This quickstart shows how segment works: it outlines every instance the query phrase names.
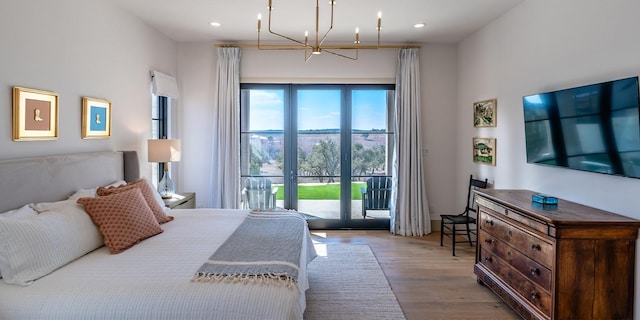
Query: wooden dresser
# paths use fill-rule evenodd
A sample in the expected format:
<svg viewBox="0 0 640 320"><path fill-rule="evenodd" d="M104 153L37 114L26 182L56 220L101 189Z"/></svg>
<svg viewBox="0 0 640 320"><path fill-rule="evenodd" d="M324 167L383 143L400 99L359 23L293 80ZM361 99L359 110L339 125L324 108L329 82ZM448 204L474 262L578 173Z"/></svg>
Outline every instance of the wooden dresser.
<svg viewBox="0 0 640 320"><path fill-rule="evenodd" d="M540 208L532 204L531 197L535 192L524 190L508 190L486 189L476 191L476 201L478 205L478 242L474 270L479 282L490 288L525 319L633 319L634 299L635 247L640 221L590 207L559 199L557 208Z"/></svg>

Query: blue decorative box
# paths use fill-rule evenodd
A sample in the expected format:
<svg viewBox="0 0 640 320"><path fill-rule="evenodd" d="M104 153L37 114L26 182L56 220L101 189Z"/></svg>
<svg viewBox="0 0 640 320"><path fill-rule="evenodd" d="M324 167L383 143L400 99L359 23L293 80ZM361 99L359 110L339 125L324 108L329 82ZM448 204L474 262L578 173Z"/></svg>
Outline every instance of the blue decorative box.
<svg viewBox="0 0 640 320"><path fill-rule="evenodd" d="M545 205L557 205L558 201L556 197L554 197L547 195L539 193L537 193L532 195L532 201L535 203L539 203Z"/></svg>
<svg viewBox="0 0 640 320"><path fill-rule="evenodd" d="M545 204L538 202L532 201L532 207L544 210L555 210L559 207L558 206L557 204Z"/></svg>

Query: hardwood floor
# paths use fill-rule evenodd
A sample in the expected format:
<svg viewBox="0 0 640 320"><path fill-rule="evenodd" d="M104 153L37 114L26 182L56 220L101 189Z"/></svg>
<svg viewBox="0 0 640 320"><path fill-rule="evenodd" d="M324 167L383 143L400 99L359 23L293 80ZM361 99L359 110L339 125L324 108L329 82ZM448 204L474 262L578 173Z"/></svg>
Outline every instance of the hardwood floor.
<svg viewBox="0 0 640 320"><path fill-rule="evenodd" d="M367 244L371 247L381 266L408 320L439 319L519 319L521 318L487 288L477 283L473 270L475 255L475 247L459 243L456 247L456 257L452 256L450 240L445 239L445 245L440 248L439 233L435 232L425 237L409 237L395 236L384 230L311 230L314 241L325 243L348 243Z"/></svg>

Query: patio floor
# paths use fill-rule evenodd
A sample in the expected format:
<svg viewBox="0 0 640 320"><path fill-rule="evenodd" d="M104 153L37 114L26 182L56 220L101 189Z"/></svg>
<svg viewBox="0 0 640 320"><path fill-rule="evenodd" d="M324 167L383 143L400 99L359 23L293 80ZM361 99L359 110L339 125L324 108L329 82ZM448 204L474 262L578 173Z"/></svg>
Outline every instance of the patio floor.
<svg viewBox="0 0 640 320"><path fill-rule="evenodd" d="M340 200L298 200L298 211L305 213L308 216L312 216L321 219L340 219ZM363 219L361 211L362 205L361 200L351 201L351 220ZM389 219L389 210L368 210L366 219ZM279 200L277 204L280 207L282 204Z"/></svg>

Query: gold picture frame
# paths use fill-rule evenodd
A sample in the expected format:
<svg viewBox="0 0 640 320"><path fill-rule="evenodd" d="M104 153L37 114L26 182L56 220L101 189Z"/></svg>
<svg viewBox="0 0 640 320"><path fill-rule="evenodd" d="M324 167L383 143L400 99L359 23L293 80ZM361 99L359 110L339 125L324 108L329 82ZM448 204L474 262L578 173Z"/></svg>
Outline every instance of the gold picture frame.
<svg viewBox="0 0 640 320"><path fill-rule="evenodd" d="M497 105L497 99L491 99L477 102L474 102L473 106L474 118L474 127L496 127Z"/></svg>
<svg viewBox="0 0 640 320"><path fill-rule="evenodd" d="M87 97L83 97L82 100L82 139L108 139L111 135L111 102L107 100L103 99Z"/></svg>
<svg viewBox="0 0 640 320"><path fill-rule="evenodd" d="M59 99L58 94L54 92L15 86L13 89L13 141L57 140L58 136L58 121Z"/></svg>
<svg viewBox="0 0 640 320"><path fill-rule="evenodd" d="M477 163L485 164L495 166L496 164L496 138L491 138L473 137L473 161Z"/></svg>

